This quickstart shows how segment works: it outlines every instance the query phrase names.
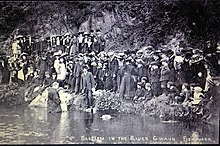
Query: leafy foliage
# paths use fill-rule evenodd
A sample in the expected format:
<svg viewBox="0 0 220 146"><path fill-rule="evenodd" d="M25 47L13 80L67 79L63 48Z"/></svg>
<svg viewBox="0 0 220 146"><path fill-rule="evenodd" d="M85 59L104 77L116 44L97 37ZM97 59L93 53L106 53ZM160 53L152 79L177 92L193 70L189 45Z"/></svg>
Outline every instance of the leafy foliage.
<svg viewBox="0 0 220 146"><path fill-rule="evenodd" d="M205 41L209 40L218 41L220 34L219 29L220 15L220 0L214 0L149 0L147 1L98 1L100 2L92 1L47 1L35 2L37 1L29 2L0 2L0 30L1 42L6 40L14 31L16 28L20 28L20 32L23 34L29 34L39 36L47 36L51 34L60 34L68 31L76 33L82 23L89 20L91 26L91 21L92 17L98 18L105 17L102 13L113 13L117 21L111 26L112 31L107 33L107 37L110 39L109 49L129 49L138 48L144 45L150 44L154 46L161 43L166 43L172 35L174 38L177 33L183 33L185 37L184 40L186 44L199 48ZM115 30L121 30L119 31L113 31Z"/></svg>

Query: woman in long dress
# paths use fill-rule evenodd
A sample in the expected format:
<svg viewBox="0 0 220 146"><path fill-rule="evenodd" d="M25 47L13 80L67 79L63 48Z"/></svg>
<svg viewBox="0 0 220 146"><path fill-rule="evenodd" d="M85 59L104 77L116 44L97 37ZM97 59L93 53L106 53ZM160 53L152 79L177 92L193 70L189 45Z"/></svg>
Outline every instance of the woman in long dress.
<svg viewBox="0 0 220 146"><path fill-rule="evenodd" d="M8 65L8 60L6 57L4 60L3 58L3 63L2 76L2 82L0 83L4 84L8 84L10 80L10 72L8 67L9 63Z"/></svg>

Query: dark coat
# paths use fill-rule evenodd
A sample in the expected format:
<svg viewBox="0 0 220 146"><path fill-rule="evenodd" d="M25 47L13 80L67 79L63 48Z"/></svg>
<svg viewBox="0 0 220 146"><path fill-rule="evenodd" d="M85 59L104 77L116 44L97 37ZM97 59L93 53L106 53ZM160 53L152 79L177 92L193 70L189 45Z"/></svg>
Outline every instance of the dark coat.
<svg viewBox="0 0 220 146"><path fill-rule="evenodd" d="M116 58L112 58L114 59L108 61L108 67L111 75L115 74L116 75L118 71L119 65L118 67L118 62Z"/></svg>
<svg viewBox="0 0 220 146"><path fill-rule="evenodd" d="M190 79L190 72L191 72L189 68L190 68L189 62L183 61L183 63L181 65L181 69L180 69L178 78L181 84L182 83L189 83Z"/></svg>
<svg viewBox="0 0 220 146"><path fill-rule="evenodd" d="M144 95L146 99L146 100L150 100L152 97L152 90L147 91L149 90L145 90L145 95Z"/></svg>
<svg viewBox="0 0 220 146"><path fill-rule="evenodd" d="M164 67L164 65L161 69L161 72L160 81L169 81L170 79L170 74L171 76L170 71L170 70L168 66Z"/></svg>
<svg viewBox="0 0 220 146"><path fill-rule="evenodd" d="M190 79L191 83L196 83L201 87L204 89L207 75L207 71L204 65L203 61L201 61L197 63L193 63L190 67L191 72L191 76ZM198 75L199 72L203 73L202 74L202 75L200 78Z"/></svg>
<svg viewBox="0 0 220 146"><path fill-rule="evenodd" d="M41 58L39 61L39 65L38 63L39 66L40 74L43 73L45 73L48 69L48 64L46 58L45 60Z"/></svg>
<svg viewBox="0 0 220 146"><path fill-rule="evenodd" d="M137 71L136 71L134 66L130 64L126 65L128 64L125 64L124 69L124 75L122 79L119 91L119 95L122 97L124 96L129 97L133 97L135 93L136 85L132 75L137 75Z"/></svg>
<svg viewBox="0 0 220 146"><path fill-rule="evenodd" d="M82 64L81 66L79 62L77 62L74 67L73 74L75 78L79 78L81 76L82 70Z"/></svg>
<svg viewBox="0 0 220 146"><path fill-rule="evenodd" d="M96 85L94 78L94 77L91 72L86 72L88 73L84 73L82 74L81 85L82 88L80 89L85 90L90 90L91 92L92 88L95 88L95 83Z"/></svg>
<svg viewBox="0 0 220 146"><path fill-rule="evenodd" d="M145 89L143 88L138 88L135 93L135 96L140 97L144 97L145 95Z"/></svg>
<svg viewBox="0 0 220 146"><path fill-rule="evenodd" d="M9 65L7 60L4 60L4 66L2 70L2 82L0 83L4 84L8 84L10 80L10 72L8 67Z"/></svg>
<svg viewBox="0 0 220 146"><path fill-rule="evenodd" d="M160 81L160 69L159 68L151 70L151 68L149 68L150 72L149 70L149 79L151 83L158 82Z"/></svg>
<svg viewBox="0 0 220 146"><path fill-rule="evenodd" d="M61 112L61 105L60 107L61 100L60 100L58 92L53 88L49 87L48 90L48 97L47 106L50 112L56 112L54 113L58 112Z"/></svg>
<svg viewBox="0 0 220 146"><path fill-rule="evenodd" d="M170 86L172 87L168 89L169 91L168 90L169 94L171 94L173 96L179 95L180 93L181 92L177 89L178 88L174 86Z"/></svg>
<svg viewBox="0 0 220 146"><path fill-rule="evenodd" d="M145 66L141 66L140 68L137 67L136 69L138 73L138 78L141 79L143 77L147 77L147 71Z"/></svg>

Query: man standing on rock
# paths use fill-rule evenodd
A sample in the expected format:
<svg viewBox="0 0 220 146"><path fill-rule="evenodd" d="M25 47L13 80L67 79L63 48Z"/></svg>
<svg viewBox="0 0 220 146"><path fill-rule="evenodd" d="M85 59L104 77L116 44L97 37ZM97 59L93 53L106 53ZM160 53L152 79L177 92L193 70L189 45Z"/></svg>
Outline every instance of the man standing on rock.
<svg viewBox="0 0 220 146"><path fill-rule="evenodd" d="M81 79L82 83L82 93L86 94L85 95L86 102L87 104L87 108L92 108L92 92L96 91L95 90L95 82L94 77L91 72L88 71L88 66L84 65L83 68L82 81Z"/></svg>

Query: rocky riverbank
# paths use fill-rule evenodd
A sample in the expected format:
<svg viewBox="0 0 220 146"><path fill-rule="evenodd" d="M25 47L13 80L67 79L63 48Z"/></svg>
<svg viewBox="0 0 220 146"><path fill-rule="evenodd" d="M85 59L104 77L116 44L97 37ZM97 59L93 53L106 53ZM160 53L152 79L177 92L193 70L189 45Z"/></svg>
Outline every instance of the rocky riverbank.
<svg viewBox="0 0 220 146"><path fill-rule="evenodd" d="M130 114L150 115L151 116L161 117L163 121L167 121L171 120L174 121L179 120L177 121L197 120L202 119L205 121L207 120L202 118L202 115L199 115L195 113L191 112L189 114L185 115L182 114L182 106L181 104L177 105L170 105L168 102L169 98L164 95L158 96L160 97L155 97L149 100L144 100L140 102L136 103L135 103L130 100L119 98L119 95L114 93L100 90L95 93L94 94L94 106L96 110L108 113L115 112ZM26 88L25 86L20 86L17 84L13 83L11 84L5 85L1 85L0 88L0 104L3 104L9 106L27 106L28 104L24 99L24 92ZM83 110L83 107L85 107L85 104L83 99L83 95L77 95L71 94L73 95L73 99L71 103L70 102L70 106L77 110ZM212 114L215 120L218 116L218 114L214 113ZM211 108L215 108L217 107L213 107ZM211 120L213 121L213 117ZM210 110L213 111L215 110Z"/></svg>
<svg viewBox="0 0 220 146"><path fill-rule="evenodd" d="M6 85L1 84L0 87L0 104L3 104L9 106L26 105L28 104L24 101L24 92L26 88L25 86L19 86L19 85L15 83L10 83L12 84L4 84Z"/></svg>

